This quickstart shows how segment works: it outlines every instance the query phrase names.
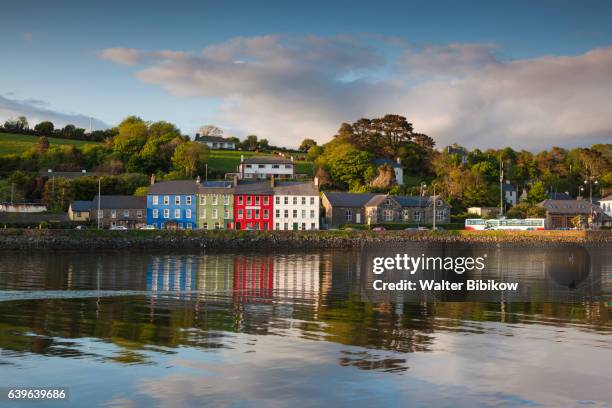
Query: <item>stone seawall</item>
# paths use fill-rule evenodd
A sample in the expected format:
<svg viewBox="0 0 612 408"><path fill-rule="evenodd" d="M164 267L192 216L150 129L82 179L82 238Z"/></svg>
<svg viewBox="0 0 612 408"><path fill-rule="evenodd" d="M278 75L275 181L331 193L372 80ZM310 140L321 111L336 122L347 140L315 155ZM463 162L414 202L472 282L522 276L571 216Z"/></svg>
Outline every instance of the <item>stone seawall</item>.
<svg viewBox="0 0 612 408"><path fill-rule="evenodd" d="M468 231L386 231L382 232L364 231L312 231L296 232L278 231L264 232L242 231L149 231L43 230L4 229L0 231L0 250L91 250L102 249L106 250L137 249L145 250L172 249L203 249L226 250L257 249L324 249L357 248L365 246L398 246L411 242L436 243L459 243L492 246L555 246L573 244L581 245L612 246L612 231Z"/></svg>

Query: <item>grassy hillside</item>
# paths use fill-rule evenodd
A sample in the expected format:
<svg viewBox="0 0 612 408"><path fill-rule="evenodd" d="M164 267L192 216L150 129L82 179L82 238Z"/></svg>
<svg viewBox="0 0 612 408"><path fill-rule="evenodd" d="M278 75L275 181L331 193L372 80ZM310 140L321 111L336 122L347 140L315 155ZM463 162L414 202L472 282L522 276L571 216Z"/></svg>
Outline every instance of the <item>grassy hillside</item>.
<svg viewBox="0 0 612 408"><path fill-rule="evenodd" d="M239 162L242 154L245 158L255 156L263 156L269 154L244 151L218 150L211 150L209 155L208 164L210 169L219 172L236 172ZM312 175L312 163L303 161L298 161L296 164L296 173L302 173Z"/></svg>
<svg viewBox="0 0 612 408"><path fill-rule="evenodd" d="M37 136L6 133L0 133L0 155L19 154L25 151L37 142ZM57 138L49 138L50 146L68 145L82 146L89 143L96 143L94 142Z"/></svg>

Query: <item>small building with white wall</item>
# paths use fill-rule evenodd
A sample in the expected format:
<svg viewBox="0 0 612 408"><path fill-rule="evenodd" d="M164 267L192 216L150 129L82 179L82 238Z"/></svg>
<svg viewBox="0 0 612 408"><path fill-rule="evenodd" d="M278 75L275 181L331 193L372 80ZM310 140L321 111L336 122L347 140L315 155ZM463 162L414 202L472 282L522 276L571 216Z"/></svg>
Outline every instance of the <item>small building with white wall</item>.
<svg viewBox="0 0 612 408"><path fill-rule="evenodd" d="M293 157L290 159L280 156L258 156L247 158L241 157L241 161L238 167L238 176L242 179L267 179L271 178L282 179L290 179L295 177L295 167Z"/></svg>
<svg viewBox="0 0 612 408"><path fill-rule="evenodd" d="M274 188L274 216L273 221L275 230L319 230L319 213L320 199L318 187L318 180L316 177L313 182L286 182L278 183Z"/></svg>

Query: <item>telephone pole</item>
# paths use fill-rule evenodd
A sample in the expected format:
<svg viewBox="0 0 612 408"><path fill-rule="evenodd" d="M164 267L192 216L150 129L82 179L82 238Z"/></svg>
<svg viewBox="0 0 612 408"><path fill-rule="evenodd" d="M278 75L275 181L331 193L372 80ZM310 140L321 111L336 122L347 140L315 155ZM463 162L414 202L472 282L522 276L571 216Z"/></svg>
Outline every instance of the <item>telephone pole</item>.
<svg viewBox="0 0 612 408"><path fill-rule="evenodd" d="M503 206L503 163L501 155L500 156L500 180L499 178L500 184L500 214L499 218L502 218L503 214L504 207Z"/></svg>

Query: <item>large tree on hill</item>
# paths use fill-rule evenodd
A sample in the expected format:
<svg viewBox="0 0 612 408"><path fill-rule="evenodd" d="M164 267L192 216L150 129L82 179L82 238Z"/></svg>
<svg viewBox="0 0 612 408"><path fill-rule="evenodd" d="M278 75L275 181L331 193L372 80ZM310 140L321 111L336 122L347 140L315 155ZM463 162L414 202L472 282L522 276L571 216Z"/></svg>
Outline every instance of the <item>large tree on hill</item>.
<svg viewBox="0 0 612 408"><path fill-rule="evenodd" d="M222 137L223 135L223 130L218 127L214 125L204 125L199 128L199 132L200 136L213 136Z"/></svg>
<svg viewBox="0 0 612 408"><path fill-rule="evenodd" d="M305 138L301 143L299 147L299 150L303 152L307 152L310 148L317 145L316 141L310 138Z"/></svg>
<svg viewBox="0 0 612 408"><path fill-rule="evenodd" d="M37 134L41 136L51 136L54 130L54 125L52 122L48 121L44 121L35 125L34 129Z"/></svg>

